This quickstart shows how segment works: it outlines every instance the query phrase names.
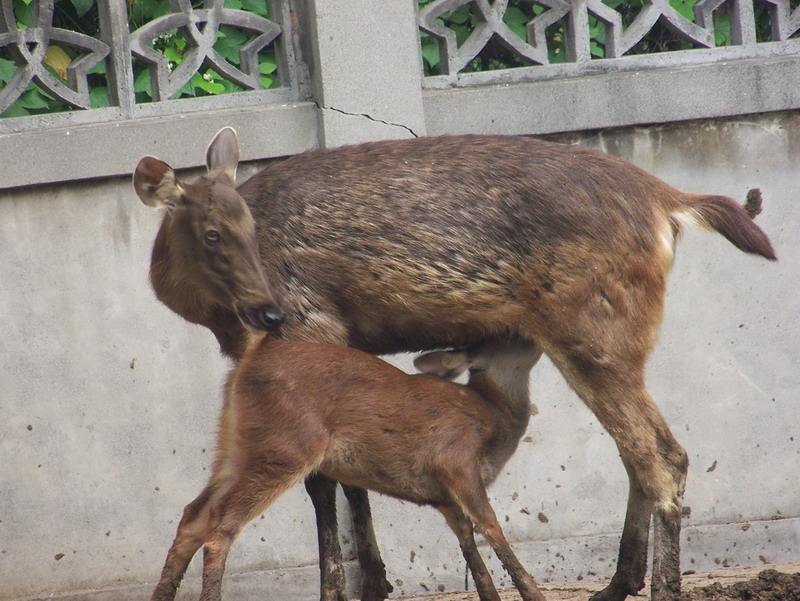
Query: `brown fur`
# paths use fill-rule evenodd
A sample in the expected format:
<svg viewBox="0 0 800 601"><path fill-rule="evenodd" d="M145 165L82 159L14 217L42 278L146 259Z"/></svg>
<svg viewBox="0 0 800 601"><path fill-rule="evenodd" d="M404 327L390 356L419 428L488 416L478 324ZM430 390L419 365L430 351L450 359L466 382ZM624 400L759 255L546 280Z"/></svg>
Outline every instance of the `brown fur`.
<svg viewBox="0 0 800 601"><path fill-rule="evenodd" d="M485 486L491 483L514 451L527 426L530 412L527 389L502 390L511 373L527 375L540 354L531 343L509 340L485 345L468 353L456 353L464 367L474 366L467 387L432 375L409 376L372 355L353 349L316 343L282 341L268 335L253 345L229 376L219 432L217 454L209 484L186 509L152 601L172 601L189 561L200 546L205 546L202 600L220 600L222 575L228 550L245 524L266 509L285 490L315 471L346 484L370 489L440 510L458 537L483 601L500 600L474 543L472 522L491 544L525 601L545 601L535 584L514 555L488 501ZM448 353L435 353L424 359L435 363Z"/></svg>
<svg viewBox="0 0 800 601"><path fill-rule="evenodd" d="M270 306L285 308L286 321L276 335L289 340L313 340L353 346L373 353L471 346L485 340L513 337L536 342L614 438L630 478L630 494L617 572L610 586L594 599L619 601L643 588L650 514L656 513L653 598L657 601L677 599L680 511L688 460L644 387L644 364L656 340L676 237L685 223L718 231L741 249L774 260L775 254L765 234L751 221L752 205L747 211L726 197L682 193L629 163L594 150L524 138L493 136L457 136L383 142L307 153L274 163L236 190L253 211ZM180 270L168 278L152 277L157 296L178 313L215 331L224 351L240 358L248 340L247 331L235 318L229 299L194 281L205 305L202 314L191 314L177 290ZM168 171L147 178L159 197L186 197ZM210 159L210 174L193 185L204 191L219 169ZM230 170L229 152L210 152ZM380 586L363 595L371 601L381 598ZM365 572L383 569L378 557ZM154 269L162 257L157 244L153 258Z"/></svg>

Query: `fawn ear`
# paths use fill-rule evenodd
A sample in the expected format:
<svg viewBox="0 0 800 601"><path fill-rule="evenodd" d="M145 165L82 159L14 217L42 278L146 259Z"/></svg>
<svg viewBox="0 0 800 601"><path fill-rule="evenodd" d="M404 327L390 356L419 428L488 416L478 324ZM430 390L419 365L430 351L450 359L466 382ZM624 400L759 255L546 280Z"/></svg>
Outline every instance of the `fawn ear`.
<svg viewBox="0 0 800 601"><path fill-rule="evenodd" d="M147 156L140 160L133 175L133 185L138 196L143 203L154 208L172 207L178 204L183 196L184 190L176 176L174 170L166 163L152 156Z"/></svg>
<svg viewBox="0 0 800 601"><path fill-rule="evenodd" d="M235 185L236 173L240 156L238 137L234 129L227 127L219 131L209 145L206 155L206 164L208 171L220 171L229 176L233 185Z"/></svg>
<svg viewBox="0 0 800 601"><path fill-rule="evenodd" d="M427 374L435 375L449 379L455 379L464 373L471 365L471 361L466 351L435 351L420 355L414 361L415 367L420 371Z"/></svg>

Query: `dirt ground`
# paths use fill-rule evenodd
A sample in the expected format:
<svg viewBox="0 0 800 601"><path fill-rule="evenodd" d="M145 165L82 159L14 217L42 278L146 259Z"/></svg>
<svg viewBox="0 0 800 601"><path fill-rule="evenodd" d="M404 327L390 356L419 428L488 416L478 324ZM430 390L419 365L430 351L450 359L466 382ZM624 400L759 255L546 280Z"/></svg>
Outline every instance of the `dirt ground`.
<svg viewBox="0 0 800 601"><path fill-rule="evenodd" d="M683 601L800 601L800 564L766 565L756 568L723 568L709 572L684 575L682 580L683 594ZM587 601L593 593L602 589L607 584L603 581L595 581L555 585L544 585L540 586L548 601ZM474 591L459 593L452 593L408 599L408 601L477 601L478 597ZM502 601L519 601L520 598L515 589L506 589L500 592ZM646 599L650 583L643 591L640 599Z"/></svg>

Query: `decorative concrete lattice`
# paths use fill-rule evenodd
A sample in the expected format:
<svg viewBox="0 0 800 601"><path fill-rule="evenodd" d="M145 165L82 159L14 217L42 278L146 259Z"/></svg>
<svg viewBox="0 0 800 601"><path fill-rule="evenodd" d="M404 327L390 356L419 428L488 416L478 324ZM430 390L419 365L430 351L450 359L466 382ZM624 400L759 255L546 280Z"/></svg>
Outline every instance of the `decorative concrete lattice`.
<svg viewBox="0 0 800 601"><path fill-rule="evenodd" d="M35 4L32 27L18 28L13 12L11 0L2 0L0 7L0 48L7 47L19 67L11 80L0 93L0 113L6 110L27 88L32 81L66 104L78 108L88 108L90 103L86 72L111 53L108 45L92 37L52 26L54 4L52 0ZM78 57L70 63L66 70L67 82L63 82L47 70L44 63L47 50L52 41L73 49L79 53Z"/></svg>
<svg viewBox="0 0 800 601"><path fill-rule="evenodd" d="M247 89L261 89L258 59L258 53L277 38L281 31L280 25L259 16L237 10L223 9L223 0L206 1L206 8L195 10L189 0L169 0L174 12L147 24L131 34L130 43L133 54L150 65L153 97L155 101L169 98L190 80L205 62L223 77ZM241 69L228 61L213 49L220 25L231 26L257 34L240 49ZM170 70L170 62L164 54L153 49L149 44L157 38L173 29L181 30L189 45L182 62L174 70Z"/></svg>
<svg viewBox="0 0 800 601"><path fill-rule="evenodd" d="M54 0L34 0L33 25L27 29L17 26L12 0L0 0L0 47L16 63L17 71L0 93L0 115L18 100L32 82L69 107L79 109L90 108L90 88L87 72L105 58L110 105L129 111L136 103L133 87L135 59L149 71L152 102L171 99L202 68L211 69L227 80L246 90L262 90L258 53L269 47L275 48L278 76L283 88L291 85L289 51L281 26L283 7L275 0L271 4L275 21L241 10L224 9L222 0L205 0L200 8L193 7L191 0L169 0L170 13L145 24L130 34L128 30L127 0L101 0L97 2L100 24L100 39L53 26ZM240 64L235 65L213 49L221 26L228 26L244 32L248 39L239 50ZM76 55L66 68L66 82L52 74L45 66L47 52L51 44L69 47ZM154 46L154 42L176 30L186 42L182 60L177 66Z"/></svg>
<svg viewBox="0 0 800 601"><path fill-rule="evenodd" d="M516 3L515 11L522 5L537 14L525 24L525 39L511 29L507 23L508 0L434 0L421 8L418 15L419 28L439 43L439 74L454 76L464 71L470 63L480 56L491 39L499 43L507 53L533 65L545 66L553 63L547 32L549 28L559 24L564 51L559 62L578 64L593 62L590 27L600 25L604 30L602 59L618 59L627 54L644 39L659 22L692 48L716 48L714 14L724 13L730 24L729 44L739 51L731 58L747 58L764 54L750 52L760 41L785 42L800 31L800 7L793 8L790 0L701 0L694 5L694 19L690 20L670 4L670 0L645 0L637 13L628 3L626 15L610 6L621 4L598 0L522 0ZM460 42L447 19L456 11L468 6L471 26L468 37ZM768 40L757 40L754 5L766 10L771 34Z"/></svg>

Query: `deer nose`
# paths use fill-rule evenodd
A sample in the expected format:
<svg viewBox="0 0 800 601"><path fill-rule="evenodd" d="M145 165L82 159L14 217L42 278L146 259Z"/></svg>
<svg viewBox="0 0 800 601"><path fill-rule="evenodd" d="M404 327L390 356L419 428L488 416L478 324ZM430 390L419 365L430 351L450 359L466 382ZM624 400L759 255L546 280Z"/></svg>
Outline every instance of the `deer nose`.
<svg viewBox="0 0 800 601"><path fill-rule="evenodd" d="M236 303L234 306L235 312L243 324L249 329L266 331L270 332L278 328L285 319L285 314L273 304L265 305L247 305L243 303Z"/></svg>
<svg viewBox="0 0 800 601"><path fill-rule="evenodd" d="M265 331L272 331L278 328L283 322L286 316L282 312L271 310L263 307L256 312L256 319Z"/></svg>

